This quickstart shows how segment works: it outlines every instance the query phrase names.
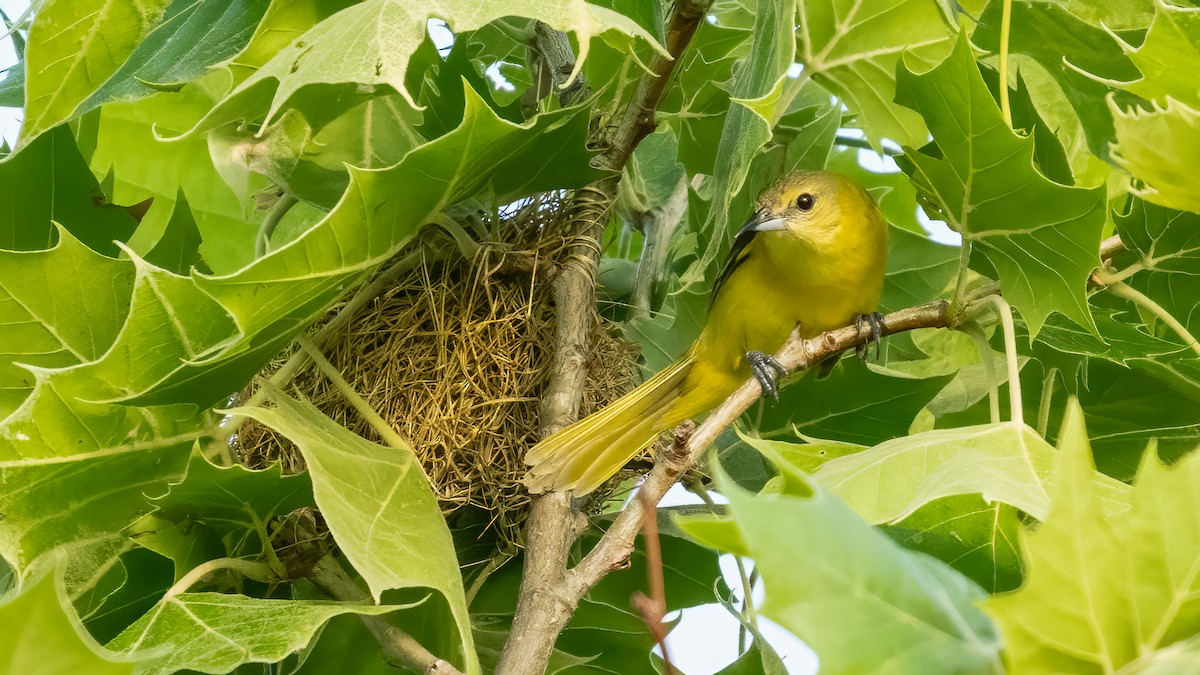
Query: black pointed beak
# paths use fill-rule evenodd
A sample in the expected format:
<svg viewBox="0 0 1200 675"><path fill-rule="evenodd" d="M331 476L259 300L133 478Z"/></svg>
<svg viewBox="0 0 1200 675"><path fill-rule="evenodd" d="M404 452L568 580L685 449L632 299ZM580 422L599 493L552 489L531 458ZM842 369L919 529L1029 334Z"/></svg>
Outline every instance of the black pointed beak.
<svg viewBox="0 0 1200 675"><path fill-rule="evenodd" d="M771 216L765 209L761 209L745 222L740 232L747 232L751 231L760 232L785 229L785 222L783 218Z"/></svg>

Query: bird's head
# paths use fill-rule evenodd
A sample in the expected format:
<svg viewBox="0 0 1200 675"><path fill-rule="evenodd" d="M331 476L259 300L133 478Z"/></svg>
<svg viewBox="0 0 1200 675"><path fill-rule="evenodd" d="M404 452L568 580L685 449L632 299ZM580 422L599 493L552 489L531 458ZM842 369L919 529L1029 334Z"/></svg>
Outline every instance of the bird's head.
<svg viewBox="0 0 1200 675"><path fill-rule="evenodd" d="M859 214L870 217L878 213L878 207L866 191L848 178L828 171L802 171L786 174L761 193L756 203L756 211L742 229L762 232L773 231L785 231L807 240L823 240L835 235L840 226L848 220L848 216Z"/></svg>

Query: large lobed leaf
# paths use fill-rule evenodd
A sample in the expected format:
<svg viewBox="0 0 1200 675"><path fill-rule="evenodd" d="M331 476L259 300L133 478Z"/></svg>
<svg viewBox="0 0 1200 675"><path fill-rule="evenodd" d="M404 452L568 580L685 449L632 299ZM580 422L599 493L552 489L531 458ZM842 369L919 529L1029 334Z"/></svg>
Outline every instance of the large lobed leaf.
<svg viewBox="0 0 1200 675"><path fill-rule="evenodd" d="M1194 506L1200 486L1200 456L1190 454L1171 469L1161 464L1152 446L1146 455L1133 490L1131 508L1124 513L1106 516L1100 508L1100 494L1090 476L1094 469L1081 409L1073 401L1064 420L1049 519L1037 530L1022 537L1029 558L1027 583L1014 593L993 598L983 605L1000 625L1014 670L1062 671L1080 673L1110 673L1139 659L1152 662L1155 652L1194 635L1200 628L1200 575L1200 526Z"/></svg>
<svg viewBox="0 0 1200 675"><path fill-rule="evenodd" d="M428 18L445 17L457 31L473 30L504 16L519 15L537 19L558 30L577 34L579 53L573 78L586 58L590 39L612 31L632 49L632 38L641 38L665 55L665 50L652 36L634 22L617 12L579 0L556 3L517 2L498 0L414 4L400 0L371 0L349 7L323 20L276 54L223 100L202 124L204 128L242 117L266 104L267 123L291 99L310 86L349 84L361 92L385 85L404 97L412 107L420 107L404 82L411 57L425 38Z"/></svg>
<svg viewBox="0 0 1200 675"><path fill-rule="evenodd" d="M367 441L338 425L309 403L297 401L270 387L275 408L239 408L230 412L249 416L285 435L299 447L311 475L315 500L336 541L349 562L363 578L377 601L387 589L422 587L435 589L445 597L454 615L467 664L474 673L479 670L458 562L449 530L416 455L410 448L386 448Z"/></svg>
<svg viewBox="0 0 1200 675"><path fill-rule="evenodd" d="M25 62L25 117L17 150L26 147L42 133L73 117L80 105L114 73L133 52L143 38L162 17L170 0L49 0L40 6L28 39Z"/></svg>
<svg viewBox="0 0 1200 675"><path fill-rule="evenodd" d="M1036 335L1050 314L1057 311L1083 326L1094 329L1085 294L1088 276L1099 263L1097 252L1105 219L1105 189L1085 189L1058 184L1044 177L1033 165L1033 138L1017 136L1006 124L978 69L968 41L962 36L951 55L923 76L913 72L910 62L899 72L897 102L921 112L937 146L907 151L900 164L911 177L928 208L983 251L998 273L1004 297L1020 309L1032 335Z"/></svg>
<svg viewBox="0 0 1200 675"><path fill-rule="evenodd" d="M274 663L303 648L329 619L344 614L381 615L407 606L354 604L333 602L266 599L219 593L186 593L165 598L150 611L105 646L123 659L138 662L137 672L141 675L166 675L186 669L212 673L228 673L244 663Z"/></svg>
<svg viewBox="0 0 1200 675"><path fill-rule="evenodd" d="M927 131L919 116L892 104L896 91L896 66L902 52L908 50L930 59L944 54L951 44L952 32L935 0L878 0L871 2L856 0L806 0L799 3L796 36L800 53L798 57L809 74L834 94L859 117L858 121L875 148L879 149L884 138L909 146L924 141Z"/></svg>
<svg viewBox="0 0 1200 675"><path fill-rule="evenodd" d="M972 603L985 596L981 588L940 562L903 548L859 518L833 495L785 464L779 490L750 494L719 472L718 485L731 502L727 519L682 519L680 525L694 538L718 549L752 557L768 591L761 613L791 630L817 652L823 670L832 673L893 672L950 672L1001 673L999 643L992 624Z"/></svg>

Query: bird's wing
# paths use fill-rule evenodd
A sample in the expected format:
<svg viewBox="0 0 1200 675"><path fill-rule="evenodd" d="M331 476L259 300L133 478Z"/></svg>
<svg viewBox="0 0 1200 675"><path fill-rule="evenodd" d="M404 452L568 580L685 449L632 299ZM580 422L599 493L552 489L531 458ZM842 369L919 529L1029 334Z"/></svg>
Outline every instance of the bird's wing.
<svg viewBox="0 0 1200 675"><path fill-rule="evenodd" d="M750 253L749 246L758 232L749 222L739 230L731 249L727 257L723 268L715 282L710 300L710 307L715 300L723 285L733 272L748 258Z"/></svg>

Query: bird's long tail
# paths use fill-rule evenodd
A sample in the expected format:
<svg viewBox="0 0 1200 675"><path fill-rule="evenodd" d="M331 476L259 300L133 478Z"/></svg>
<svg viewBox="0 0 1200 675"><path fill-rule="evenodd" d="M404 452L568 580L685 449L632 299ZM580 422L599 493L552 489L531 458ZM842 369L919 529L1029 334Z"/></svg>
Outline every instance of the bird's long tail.
<svg viewBox="0 0 1200 675"><path fill-rule="evenodd" d="M681 385L693 365L693 360L687 354L624 396L603 409L548 437L529 450L525 460L532 467L523 481L531 493L572 490L577 495L583 495L595 490L656 439L660 433L679 421L666 414L682 392Z"/></svg>

